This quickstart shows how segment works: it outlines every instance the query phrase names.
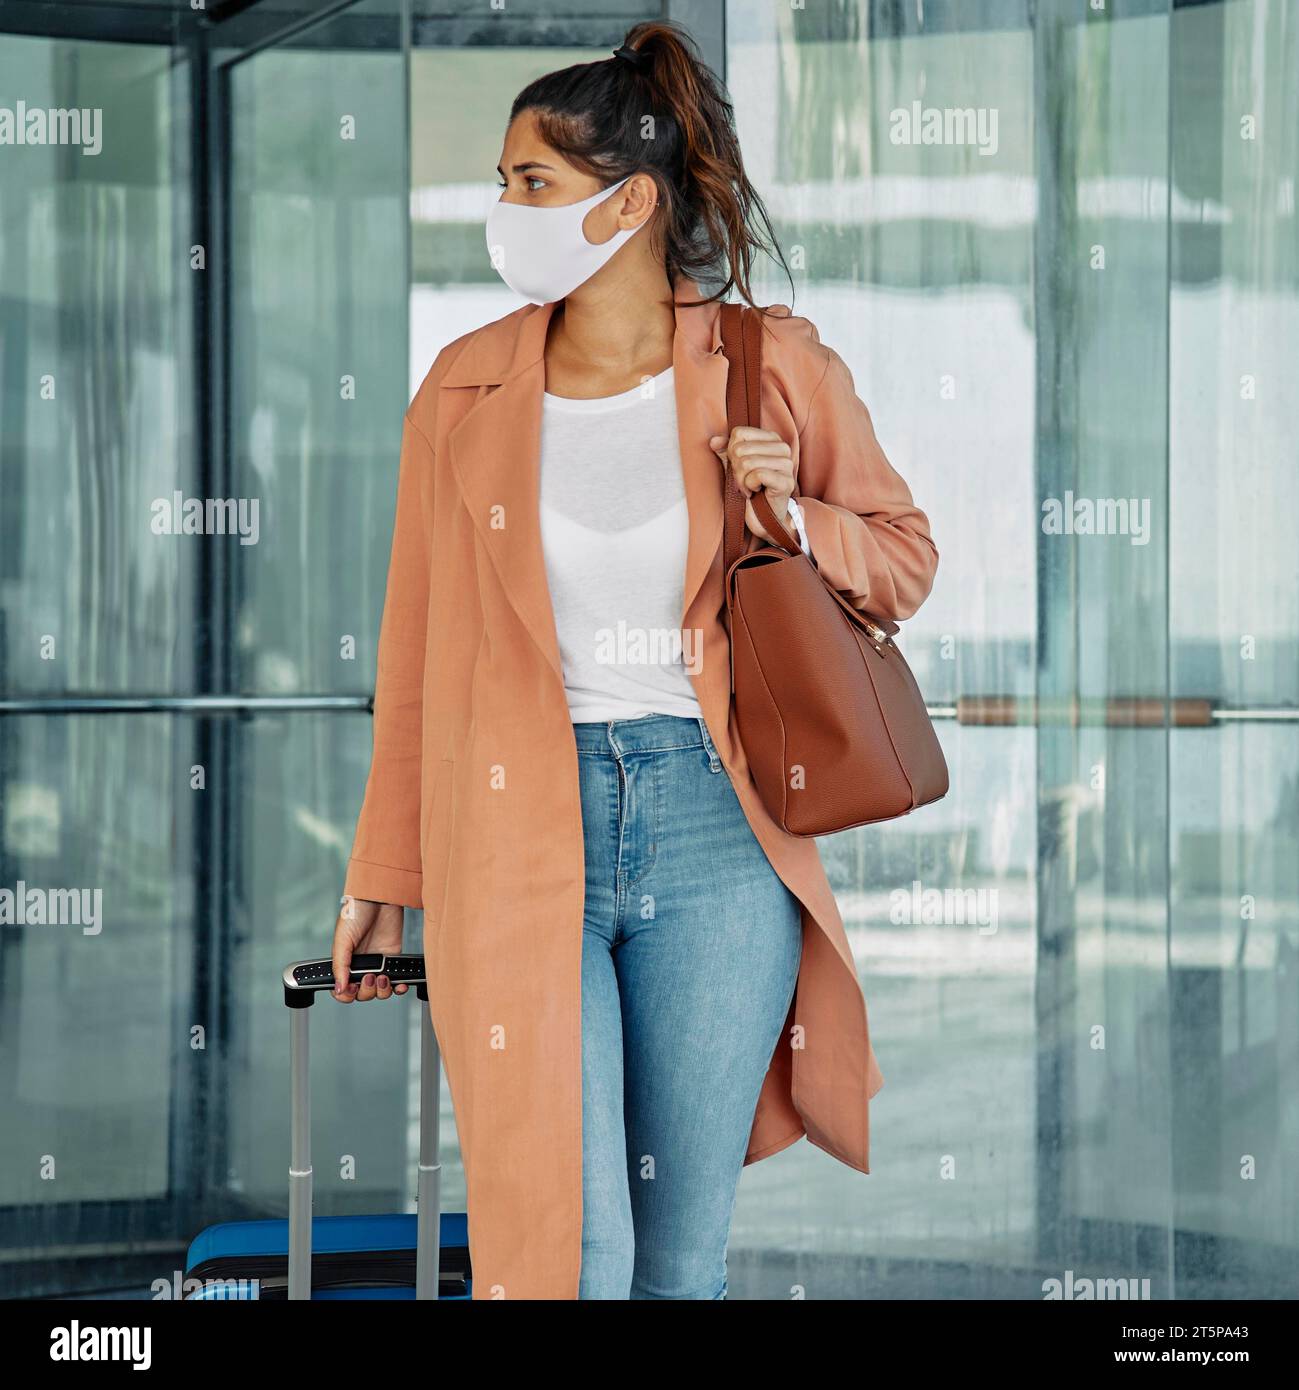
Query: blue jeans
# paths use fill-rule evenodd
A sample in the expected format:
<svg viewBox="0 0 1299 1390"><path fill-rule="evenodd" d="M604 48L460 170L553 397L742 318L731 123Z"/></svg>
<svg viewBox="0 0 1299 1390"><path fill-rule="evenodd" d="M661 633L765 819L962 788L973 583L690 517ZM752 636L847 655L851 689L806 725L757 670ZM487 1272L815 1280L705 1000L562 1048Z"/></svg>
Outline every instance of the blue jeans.
<svg viewBox="0 0 1299 1390"><path fill-rule="evenodd" d="M652 715L637 719L575 724L585 846L585 903L582 970L583 1222L579 1299L725 1299L726 1250L738 1181L761 1087L792 1002L802 947L799 901L782 883L752 832L702 718Z"/></svg>

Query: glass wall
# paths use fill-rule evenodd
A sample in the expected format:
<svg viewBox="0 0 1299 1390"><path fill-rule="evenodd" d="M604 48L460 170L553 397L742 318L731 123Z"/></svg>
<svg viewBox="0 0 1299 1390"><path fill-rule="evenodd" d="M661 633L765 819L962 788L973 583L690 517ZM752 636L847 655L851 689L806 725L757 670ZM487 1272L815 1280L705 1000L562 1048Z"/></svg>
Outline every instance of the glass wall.
<svg viewBox="0 0 1299 1390"><path fill-rule="evenodd" d="M223 24L180 7L5 5L0 13L0 107L76 108L85 125L53 142L0 145L0 888L84 904L85 916L67 925L5 921L0 938L0 1295L85 1291L170 1282L196 1232L220 1218L284 1214L287 1183L287 1025L278 976L289 960L326 955L370 754L369 710L407 380L407 20L400 2L326 6L303 0L250 7ZM395 1209L412 1197L416 1137L407 1126L415 1008L354 1013L319 1009L314 1048L317 1211Z"/></svg>
<svg viewBox="0 0 1299 1390"><path fill-rule="evenodd" d="M747 160L797 260L798 304L849 363L885 447L931 515L942 560L933 597L905 630L904 647L943 726L954 791L908 823L837 837L822 848L852 932L886 1086L872 1105L874 1174L866 1180L802 1145L744 1175L732 1263L771 1297L801 1286L809 1297L1040 1296L1069 1277L1149 1279L1149 1297L1277 1296L1296 1287L1296 994L1296 559L1296 443L1281 421L1296 309L1296 30L1290 8L1273 4L1065 3L854 3L808 12L730 0L726 56Z"/></svg>
<svg viewBox="0 0 1299 1390"><path fill-rule="evenodd" d="M1177 702L1209 701L1217 711L1211 725L1173 729L1169 745L1171 1110L1176 1282L1179 1293L1296 1296L1299 1237L1299 745L1294 721L1299 702L1299 448L1288 403L1299 349L1299 233L1296 229L1296 183L1299 179L1299 9L1270 0L1240 0L1233 4L1179 8L1171 25L1174 199L1170 245L1169 395L1169 692Z"/></svg>

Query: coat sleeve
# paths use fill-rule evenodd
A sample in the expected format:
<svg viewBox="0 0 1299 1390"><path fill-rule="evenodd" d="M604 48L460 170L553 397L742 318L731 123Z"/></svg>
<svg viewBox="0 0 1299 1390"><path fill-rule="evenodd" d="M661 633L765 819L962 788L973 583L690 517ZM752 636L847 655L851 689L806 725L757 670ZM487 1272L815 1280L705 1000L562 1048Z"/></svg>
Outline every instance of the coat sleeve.
<svg viewBox="0 0 1299 1390"><path fill-rule="evenodd" d="M407 412L404 418L396 509L378 651L374 702L372 759L345 880L344 893L355 898L422 909L421 816L422 710L431 558L422 496L426 479L432 485L433 448Z"/></svg>
<svg viewBox="0 0 1299 1390"><path fill-rule="evenodd" d="M837 353L820 342L812 325L808 329L826 363L810 401L806 421L799 434L797 497L803 511L812 555L821 575L856 608L900 621L914 614L931 590L938 558L925 513L915 506L908 485L892 467L877 440L868 409L856 394L850 370Z"/></svg>

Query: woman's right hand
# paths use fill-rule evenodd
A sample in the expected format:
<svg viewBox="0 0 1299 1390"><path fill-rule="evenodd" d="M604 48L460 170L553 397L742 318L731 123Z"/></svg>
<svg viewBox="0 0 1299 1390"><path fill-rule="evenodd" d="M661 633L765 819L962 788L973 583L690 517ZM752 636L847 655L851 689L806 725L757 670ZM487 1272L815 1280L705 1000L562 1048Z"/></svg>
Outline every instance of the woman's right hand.
<svg viewBox="0 0 1299 1390"><path fill-rule="evenodd" d="M349 982L350 963L354 954L370 953L396 955L402 953L403 909L400 904L385 904L346 897L336 923L332 952L332 961L335 986L331 996L339 1002L366 1002L375 998L388 999L393 993L404 994L409 988L404 982L393 986L386 975L366 974L360 982Z"/></svg>

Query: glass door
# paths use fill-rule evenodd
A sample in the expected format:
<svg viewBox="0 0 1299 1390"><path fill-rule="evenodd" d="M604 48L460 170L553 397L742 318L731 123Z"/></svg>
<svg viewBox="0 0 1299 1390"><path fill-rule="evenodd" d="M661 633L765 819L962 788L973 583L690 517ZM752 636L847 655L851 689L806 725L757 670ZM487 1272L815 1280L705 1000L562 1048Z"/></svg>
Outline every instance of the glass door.
<svg viewBox="0 0 1299 1390"><path fill-rule="evenodd" d="M0 8L0 86L6 106L78 111L64 139L4 148L0 243L0 888L80 914L60 926L35 913L0 928L0 1250L0 1294L171 1286L190 1239L211 1221L286 1211L288 1030L277 976L289 959L326 955L370 754L370 702L407 382L409 16L405 4L266 1L206 6L8 4ZM408 1045L415 1009L319 1011L314 1050L318 1209L396 1210L414 1194Z"/></svg>
<svg viewBox="0 0 1299 1390"><path fill-rule="evenodd" d="M213 162L215 215L223 252L214 287L218 294L213 468L219 491L258 512L259 538L225 550L210 617L221 685L238 715L213 728L213 756L230 791L217 844L221 914L228 922L220 975L248 983L223 1001L238 1048L225 1123L226 1163L210 1180L264 1210L281 1209L285 1191L285 1127L265 1120L288 1113L287 1027L277 978L288 960L326 956L370 755L370 707L408 377L408 13L401 0L360 0L350 4L300 5L298 17L249 13L213 54L212 137L227 153ZM315 1152L339 1157L316 1163L316 1206L325 1213L398 1209L411 1197L415 1157L406 1123L415 1008L348 1012L325 1007L313 1019Z"/></svg>
<svg viewBox="0 0 1299 1390"><path fill-rule="evenodd" d="M948 800L913 819L822 845L854 941L886 1085L872 1106L875 1173L866 1181L799 1145L785 1165L757 1165L742 1183L733 1262L752 1287L826 1297L1271 1297L1299 1274L1296 950L1299 903L1299 702L1296 443L1283 418L1299 305L1295 233L1297 31L1290 8L1255 0L1209 3L982 0L903 7L879 0L802 10L728 0L725 53L747 161L799 269L796 304L849 363L884 445L930 514L942 560L934 593L903 638L941 729L954 778Z"/></svg>

